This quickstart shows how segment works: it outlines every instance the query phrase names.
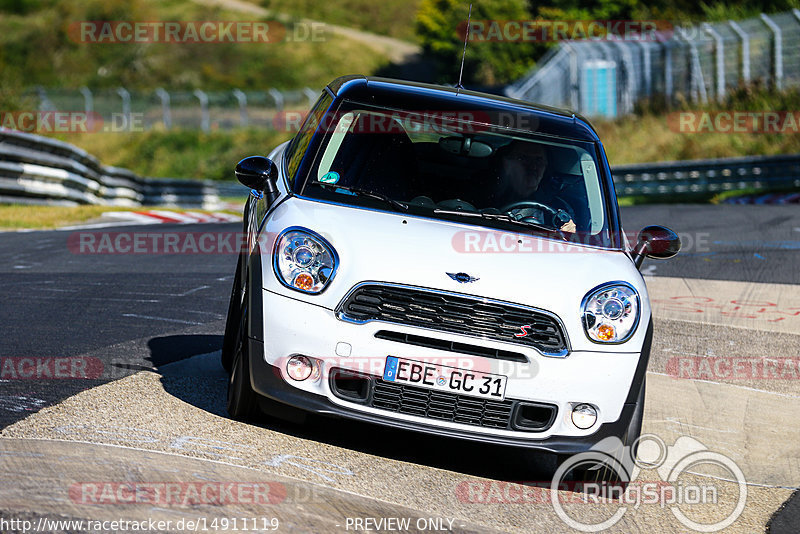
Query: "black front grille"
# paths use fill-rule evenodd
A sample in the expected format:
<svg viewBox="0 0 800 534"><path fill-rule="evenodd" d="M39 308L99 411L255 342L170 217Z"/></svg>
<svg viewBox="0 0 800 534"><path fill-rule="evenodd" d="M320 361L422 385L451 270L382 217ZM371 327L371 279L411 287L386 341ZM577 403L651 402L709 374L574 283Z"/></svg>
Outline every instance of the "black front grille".
<svg viewBox="0 0 800 534"><path fill-rule="evenodd" d="M366 404L378 409L415 416L480 427L531 432L542 432L550 428L555 420L557 409L556 405L507 399L500 401L480 398L387 381L373 376L371 394Z"/></svg>
<svg viewBox="0 0 800 534"><path fill-rule="evenodd" d="M567 347L564 334L558 321L550 315L515 304L497 302L464 295L458 295L422 289L379 284L365 284L354 290L338 308L339 315L347 320L362 322L376 320L508 342L534 347L547 354L563 354ZM527 337L516 337L522 326L526 326Z"/></svg>
<svg viewBox="0 0 800 534"><path fill-rule="evenodd" d="M380 379L375 379L371 407L405 414L476 426L504 429L509 429L513 410L513 400L496 401L432 390L401 384L387 382Z"/></svg>
<svg viewBox="0 0 800 534"><path fill-rule="evenodd" d="M375 338L446 351L485 357L485 358L505 360L523 363L528 363L529 361L523 354L516 352L503 350L476 345L455 342L434 338L385 330L381 330L373 334Z"/></svg>

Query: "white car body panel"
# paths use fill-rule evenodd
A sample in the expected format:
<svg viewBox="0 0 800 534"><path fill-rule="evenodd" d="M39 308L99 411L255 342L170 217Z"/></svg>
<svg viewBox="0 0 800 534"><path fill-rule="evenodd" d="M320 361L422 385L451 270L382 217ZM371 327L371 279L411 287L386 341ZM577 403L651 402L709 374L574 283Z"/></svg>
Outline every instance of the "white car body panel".
<svg viewBox="0 0 800 534"><path fill-rule="evenodd" d="M556 238L538 237L524 232L505 232L478 225L475 219L467 218L461 223L409 216L387 209L380 211L302 198L289 193L282 160L286 143L269 154L282 173L277 185L282 195L269 211L259 237L263 294L264 362L278 368L286 385L324 397L336 405L386 419L535 442L554 436L577 437L593 435L601 425L619 420L641 356L652 313L644 280L626 252L568 244ZM386 411L343 400L332 393L327 377L329 368L339 367L381 376L388 355L467 368L477 363L483 371L508 376L506 399L551 403L558 407L558 415L551 427L541 433L479 427ZM359 325L339 319L334 310L355 285L365 282L392 283L496 300L539 309L556 316L563 326L570 353L563 357L548 356L522 345L375 321ZM288 288L277 279L271 258L276 236L291 227L306 228L324 237L335 249L340 260L334 277L320 295L305 294ZM622 344L593 343L585 334L580 312L584 297L600 285L618 281L631 285L639 295L640 315L636 332ZM530 363L494 360L374 338L376 331L385 329L524 353ZM286 374L285 363L290 356L301 354L322 361L321 377L295 382ZM584 431L570 421L571 408L577 403L591 403L598 411L597 423ZM497 249L483 240L476 251L459 250L465 232L497 235ZM479 280L461 284L446 274L463 272ZM342 343L350 346L349 355L336 354ZM516 241L524 238L522 250Z"/></svg>
<svg viewBox="0 0 800 534"><path fill-rule="evenodd" d="M550 245L556 246L555 252L528 252L466 253L454 249L453 238L463 232L491 232L473 225L425 219L292 197L280 203L269 215L261 237L265 361L281 370L284 380L293 387L328 398L331 402L351 409L403 420L501 436L512 436L533 441L555 435L576 436L590 435L603 423L614 422L620 417L640 356L651 312L643 279L626 253L581 246L569 246L557 240L524 236L532 242L531 250L548 250ZM388 412L340 399L331 392L327 379L329 367L339 367L381 376L388 355L467 368L480 359L483 371L509 376L505 398L557 404L559 416L548 430L536 433L484 428ZM375 321L357 325L337 318L335 308L355 285L367 281L394 283L492 299L538 308L556 315L563 324L571 352L565 357L544 356L532 347ZM275 238L288 227L304 227L321 235L337 250L340 260L335 276L320 295L298 293L279 282L273 269L272 254ZM599 344L587 339L581 321L581 300L596 286L620 280L633 286L640 295L640 320L636 332L622 344ZM531 363L491 360L374 338L375 331L384 329L516 351L524 354ZM285 359L298 353L326 362L319 380L294 381L285 374ZM587 430L580 430L569 421L572 405L586 402L598 407L598 424ZM448 272L465 272L480 279L470 283L459 283L447 276ZM335 354L340 342L352 347L349 357Z"/></svg>
<svg viewBox="0 0 800 534"><path fill-rule="evenodd" d="M588 292L599 285L614 281L623 281L633 286L641 296L641 324L647 326L650 316L646 285L626 253L568 244L554 239L523 236L532 250L544 252L462 252L455 249L453 241L465 232L513 236L515 242L518 234L480 228L467 224L463 224L409 217L398 213L382 212L291 197L275 209L266 225L263 240L262 280L264 289L333 310L353 286L364 281L386 282L441 290L519 304L552 312L564 323L572 351L625 352L640 352L646 329L640 328L626 343L611 345L594 343L584 335L581 320L581 302ZM271 255L275 237L285 229L294 226L304 227L321 235L338 251L340 262L335 277L320 295L308 295L292 290L280 283L273 272ZM448 273L464 272L480 279L471 283L459 283L449 278Z"/></svg>

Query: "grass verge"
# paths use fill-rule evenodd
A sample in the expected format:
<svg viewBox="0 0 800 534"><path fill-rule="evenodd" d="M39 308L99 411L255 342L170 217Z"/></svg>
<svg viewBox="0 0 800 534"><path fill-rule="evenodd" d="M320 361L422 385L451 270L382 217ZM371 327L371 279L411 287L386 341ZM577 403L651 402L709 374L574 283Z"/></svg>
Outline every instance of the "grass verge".
<svg viewBox="0 0 800 534"><path fill-rule="evenodd" d="M213 43L194 42L190 39L179 42L110 42L110 38L92 40L77 32L82 21L263 21L253 15L189 0L32 0L28 2L0 2L0 69L5 80L17 80L21 89L42 85L46 88L77 88L84 85L94 89L114 89L119 86L150 91L156 87L178 90L200 88L206 91L240 89L263 90L268 88L291 89L307 86L318 89L337 76L358 72L371 73L388 64L388 58L357 41L339 36L327 36L324 42L278 38L274 43L255 42L246 36L235 42ZM379 3L372 9L382 9Z"/></svg>
<svg viewBox="0 0 800 534"><path fill-rule="evenodd" d="M420 0L383 0L379 2L374 0L341 0L334 2L327 0L248 0L275 12L284 13L300 18L314 19L333 24L355 28L366 31L406 40L412 42L417 40L414 21Z"/></svg>
<svg viewBox="0 0 800 534"><path fill-rule="evenodd" d="M701 133L690 133L681 131L678 117L680 112L692 112L698 117L705 112L712 114L716 112L750 112L761 113L781 111L797 114L800 110L800 89L796 88L781 91L755 85L740 87L729 93L723 102L711 102L705 105L691 105L687 103L672 109L667 109L662 105L643 102L639 104L640 113L613 120L596 120L592 121L603 143L612 166L636 163L766 155L791 154L800 153L800 136L794 128L787 128L781 133L736 133L725 130L724 126L711 128Z"/></svg>
<svg viewBox="0 0 800 534"><path fill-rule="evenodd" d="M68 206L55 206L33 205L13 204L9 205L0 205L0 231L30 229L43 230L84 223L99 217L105 212L156 209L167 211L185 211L203 213L208 213L203 210L188 210L160 207L139 207L133 208L90 205ZM240 214L240 211L222 210L229 213Z"/></svg>
<svg viewBox="0 0 800 534"><path fill-rule="evenodd" d="M225 180L234 181L233 170L237 162L245 157L253 155L266 155L279 144L291 137L291 133L259 129L243 129L204 133L200 131L181 130L169 131L150 131L139 133L122 133L102 135L92 134L60 135L61 140L77 145L96 157L104 164L127 168L143 176Z"/></svg>

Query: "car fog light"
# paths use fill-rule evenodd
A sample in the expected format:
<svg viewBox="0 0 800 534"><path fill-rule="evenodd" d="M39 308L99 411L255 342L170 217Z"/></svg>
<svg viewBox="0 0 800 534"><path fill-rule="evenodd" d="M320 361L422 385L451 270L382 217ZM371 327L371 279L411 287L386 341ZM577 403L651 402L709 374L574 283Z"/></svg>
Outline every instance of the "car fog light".
<svg viewBox="0 0 800 534"><path fill-rule="evenodd" d="M592 427L596 423L597 417L597 412L595 408L588 404L579 404L574 407L572 413L572 421L575 426L580 429L587 429Z"/></svg>
<svg viewBox="0 0 800 534"><path fill-rule="evenodd" d="M287 363L286 370L288 375L293 379L297 381L302 381L307 379L312 374L313 368L311 360L305 356L292 356Z"/></svg>

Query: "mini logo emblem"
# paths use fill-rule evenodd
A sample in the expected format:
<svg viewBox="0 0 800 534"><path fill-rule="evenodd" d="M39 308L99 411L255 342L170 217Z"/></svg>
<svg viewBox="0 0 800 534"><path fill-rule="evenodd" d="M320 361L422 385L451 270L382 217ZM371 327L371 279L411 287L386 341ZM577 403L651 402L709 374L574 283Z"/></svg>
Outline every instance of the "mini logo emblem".
<svg viewBox="0 0 800 534"><path fill-rule="evenodd" d="M449 273L448 271L447 275L452 279L460 283L470 283L479 280L479 278L470 276L469 274L463 272L455 273Z"/></svg>

